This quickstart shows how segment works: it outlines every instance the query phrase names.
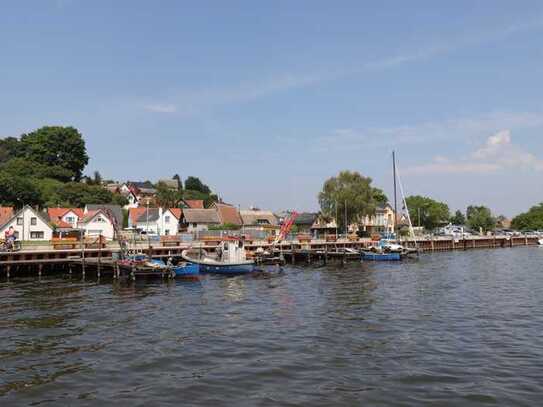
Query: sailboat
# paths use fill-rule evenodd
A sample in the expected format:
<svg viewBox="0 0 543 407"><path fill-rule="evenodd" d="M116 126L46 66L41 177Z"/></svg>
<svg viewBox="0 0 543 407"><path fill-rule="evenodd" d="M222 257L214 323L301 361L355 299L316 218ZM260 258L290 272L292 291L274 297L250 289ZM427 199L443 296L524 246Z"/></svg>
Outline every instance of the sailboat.
<svg viewBox="0 0 543 407"><path fill-rule="evenodd" d="M407 248L397 242L399 241L392 239L381 239L377 245L362 251L362 260L371 261L399 261L408 256L418 253L418 248L414 249ZM414 238L414 230L411 221L401 181L397 172L396 158L395 151L392 152L394 200L394 231L397 231L398 208L397 195L397 184L399 184L403 205L405 209L409 226L410 236Z"/></svg>

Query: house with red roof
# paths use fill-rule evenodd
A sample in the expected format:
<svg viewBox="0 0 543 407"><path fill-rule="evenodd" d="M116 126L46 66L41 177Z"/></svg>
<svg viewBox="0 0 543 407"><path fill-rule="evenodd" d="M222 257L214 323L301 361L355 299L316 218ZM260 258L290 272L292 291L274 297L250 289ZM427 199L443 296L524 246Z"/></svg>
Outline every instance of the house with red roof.
<svg viewBox="0 0 543 407"><path fill-rule="evenodd" d="M102 236L103 237L111 240L115 238L115 230L111 217L112 215L105 209L101 208L97 209L92 209L86 208L84 215L78 222L78 227L83 229L85 236L94 237Z"/></svg>
<svg viewBox="0 0 543 407"><path fill-rule="evenodd" d="M78 226L79 220L83 218L84 214L83 209L77 208L62 208L59 207L55 208L47 208L47 214L51 223L58 228L65 229L76 229Z"/></svg>

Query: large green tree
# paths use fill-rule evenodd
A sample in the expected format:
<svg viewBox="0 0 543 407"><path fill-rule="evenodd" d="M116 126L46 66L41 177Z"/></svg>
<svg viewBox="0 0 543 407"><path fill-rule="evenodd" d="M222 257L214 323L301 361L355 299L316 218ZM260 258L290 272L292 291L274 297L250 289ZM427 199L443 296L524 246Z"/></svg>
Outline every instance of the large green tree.
<svg viewBox="0 0 543 407"><path fill-rule="evenodd" d="M30 133L22 135L20 141L20 153L26 159L32 162L42 164L47 166L60 167L69 171L70 175L69 179L61 179L65 181L73 180L77 181L81 178L82 172L87 163L89 158L86 150L85 142L78 130L72 127L52 126L45 126Z"/></svg>
<svg viewBox="0 0 543 407"><path fill-rule="evenodd" d="M19 208L26 204L31 205L42 205L42 200L38 188L28 179L24 177L7 174L0 172L0 204L5 205L14 206Z"/></svg>
<svg viewBox="0 0 543 407"><path fill-rule="evenodd" d="M348 224L359 221L363 216L374 214L376 207L378 203L375 198L384 195L381 191L371 187L372 179L364 176L357 172L345 171L341 171L337 176L332 177L325 181L322 190L319 194L318 198L322 213L327 216L335 218L337 213L339 228L346 230L345 219Z"/></svg>
<svg viewBox="0 0 543 407"><path fill-rule="evenodd" d="M109 191L101 186L89 185L78 182L71 182L62 185L57 192L59 201L60 201L61 205L79 207L83 207L88 204L107 204L113 202L113 194Z"/></svg>
<svg viewBox="0 0 543 407"><path fill-rule="evenodd" d="M461 212L463 211L457 210L453 216L451 217L450 222L455 225L465 225L466 221L466 216Z"/></svg>
<svg viewBox="0 0 543 407"><path fill-rule="evenodd" d="M4 163L8 161L13 158L17 157L21 151L19 139L15 137L8 137L4 139L0 139L0 164Z"/></svg>
<svg viewBox="0 0 543 407"><path fill-rule="evenodd" d="M541 203L532 207L526 212L522 213L515 217L512 221L511 227L518 230L543 230L543 203Z"/></svg>
<svg viewBox="0 0 543 407"><path fill-rule="evenodd" d="M437 201L431 198L418 195L406 197L406 201L410 217L414 225L421 226L428 230L432 230L435 228L448 222L450 217L448 204Z"/></svg>
<svg viewBox="0 0 543 407"><path fill-rule="evenodd" d="M478 231L481 229L485 232L495 229L496 225L496 220L493 216L490 209L484 206L476 206L472 205L468 207L466 212L467 222L468 226L473 230Z"/></svg>
<svg viewBox="0 0 543 407"><path fill-rule="evenodd" d="M191 176L190 176L186 179L185 184L185 189L187 190L198 191L208 195L211 194L211 189L205 184L197 177Z"/></svg>

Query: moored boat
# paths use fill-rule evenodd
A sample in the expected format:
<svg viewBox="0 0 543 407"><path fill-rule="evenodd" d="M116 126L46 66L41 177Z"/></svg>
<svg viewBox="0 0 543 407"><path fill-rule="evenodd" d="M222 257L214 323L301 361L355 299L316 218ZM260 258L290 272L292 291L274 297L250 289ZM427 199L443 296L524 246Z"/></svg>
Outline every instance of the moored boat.
<svg viewBox="0 0 543 407"><path fill-rule="evenodd" d="M245 249L242 240L231 240L223 241L217 248L215 253L211 254L204 250L196 248L184 250L182 254L183 259L191 263L198 265L201 272L224 274L242 274L254 271L255 267L255 260L247 260Z"/></svg>
<svg viewBox="0 0 543 407"><path fill-rule="evenodd" d="M199 275L200 271L200 266L197 264L186 262L184 262L172 267L172 277L174 273L176 277L186 277Z"/></svg>

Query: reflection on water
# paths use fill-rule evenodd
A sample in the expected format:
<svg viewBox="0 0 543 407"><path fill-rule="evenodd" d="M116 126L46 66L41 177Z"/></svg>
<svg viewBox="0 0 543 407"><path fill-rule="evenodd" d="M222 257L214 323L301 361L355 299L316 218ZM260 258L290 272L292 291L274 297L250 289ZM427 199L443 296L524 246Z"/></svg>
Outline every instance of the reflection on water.
<svg viewBox="0 0 543 407"><path fill-rule="evenodd" d="M251 276L230 277L206 276L187 281L131 282L84 280L76 276L18 279L0 282L0 405L37 404L65 405L84 404L241 406L266 405L538 405L543 389L543 340L542 251L534 248L423 255L419 261L396 264L351 264L343 268L328 267L271 269Z"/></svg>

